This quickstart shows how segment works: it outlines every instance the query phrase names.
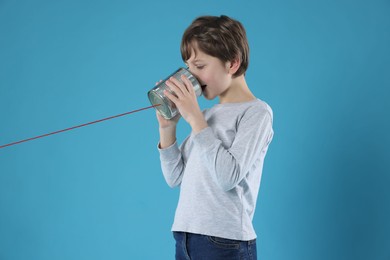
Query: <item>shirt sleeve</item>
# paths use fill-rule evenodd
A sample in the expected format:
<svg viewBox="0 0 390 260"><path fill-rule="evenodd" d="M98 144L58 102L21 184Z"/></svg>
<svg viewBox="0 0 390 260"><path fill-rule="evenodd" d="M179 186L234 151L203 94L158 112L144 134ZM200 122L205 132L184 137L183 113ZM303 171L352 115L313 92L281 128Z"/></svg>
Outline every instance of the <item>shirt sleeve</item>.
<svg viewBox="0 0 390 260"><path fill-rule="evenodd" d="M182 179L185 165L180 148L179 149L178 145L176 141L175 143L168 147L163 149L160 148L158 143L158 148L160 155L160 159L163 175L168 185L172 188L177 186L181 184Z"/></svg>
<svg viewBox="0 0 390 260"><path fill-rule="evenodd" d="M267 148L273 137L272 122L272 112L260 113L253 111L243 115L238 125L235 138L230 148L226 149L222 144L221 140L215 137L212 129L208 127L195 135L193 139L194 145L198 146L209 170L213 178L223 190L227 191L233 189L246 175L256 160L260 158L263 150Z"/></svg>

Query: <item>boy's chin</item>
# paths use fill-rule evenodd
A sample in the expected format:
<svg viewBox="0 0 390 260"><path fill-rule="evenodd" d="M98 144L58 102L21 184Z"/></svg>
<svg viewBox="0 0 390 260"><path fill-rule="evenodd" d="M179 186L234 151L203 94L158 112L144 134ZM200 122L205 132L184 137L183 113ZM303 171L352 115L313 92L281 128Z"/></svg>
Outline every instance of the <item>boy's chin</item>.
<svg viewBox="0 0 390 260"><path fill-rule="evenodd" d="M211 100L215 99L215 96L211 96L207 94L209 93L205 92L203 92L203 95L206 100Z"/></svg>
<svg viewBox="0 0 390 260"><path fill-rule="evenodd" d="M202 93L203 97L207 100L214 100L217 96L215 94L211 93L208 91L209 89L205 87L201 90L203 90Z"/></svg>

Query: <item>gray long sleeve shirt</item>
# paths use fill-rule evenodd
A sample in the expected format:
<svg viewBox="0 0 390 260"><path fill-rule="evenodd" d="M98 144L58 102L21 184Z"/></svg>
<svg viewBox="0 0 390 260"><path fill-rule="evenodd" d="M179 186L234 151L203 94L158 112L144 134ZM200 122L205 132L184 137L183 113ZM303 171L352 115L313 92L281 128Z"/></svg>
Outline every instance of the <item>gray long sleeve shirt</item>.
<svg viewBox="0 0 390 260"><path fill-rule="evenodd" d="M191 133L179 147L176 142L171 146L164 149L159 149L162 170L166 181L170 187L180 186L180 195L172 230L240 240L249 240L257 238L252 224L261 178L264 159L273 135L272 123L273 115L271 108L263 101L256 99L250 102L219 104L203 112L209 126L197 134Z"/></svg>

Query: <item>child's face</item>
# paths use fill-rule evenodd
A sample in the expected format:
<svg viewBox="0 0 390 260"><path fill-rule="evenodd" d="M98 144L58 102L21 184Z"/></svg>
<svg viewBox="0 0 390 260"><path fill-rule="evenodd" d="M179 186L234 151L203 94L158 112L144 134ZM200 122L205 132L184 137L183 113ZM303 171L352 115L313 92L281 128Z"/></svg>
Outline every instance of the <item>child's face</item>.
<svg viewBox="0 0 390 260"><path fill-rule="evenodd" d="M197 46L193 46L195 47L190 58L186 62L187 66L188 66L191 73L199 80L202 87L203 94L205 98L211 100L218 96L222 96L228 89L231 83L232 77L229 73L230 61L224 64L221 60L217 58L204 53L197 48Z"/></svg>

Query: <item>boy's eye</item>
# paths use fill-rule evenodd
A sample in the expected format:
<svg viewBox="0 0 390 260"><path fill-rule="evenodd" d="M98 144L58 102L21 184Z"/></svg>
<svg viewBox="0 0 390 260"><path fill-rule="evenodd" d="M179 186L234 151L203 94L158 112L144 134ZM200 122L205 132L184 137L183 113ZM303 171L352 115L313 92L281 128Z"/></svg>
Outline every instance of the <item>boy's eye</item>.
<svg viewBox="0 0 390 260"><path fill-rule="evenodd" d="M202 69L206 66L202 65L197 65L196 68L198 69Z"/></svg>

